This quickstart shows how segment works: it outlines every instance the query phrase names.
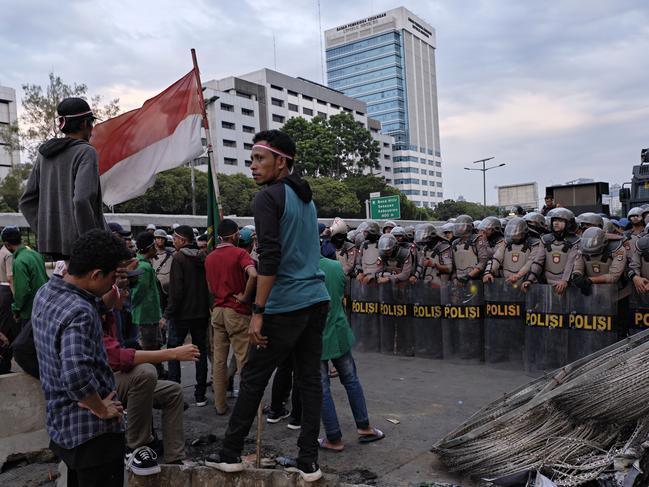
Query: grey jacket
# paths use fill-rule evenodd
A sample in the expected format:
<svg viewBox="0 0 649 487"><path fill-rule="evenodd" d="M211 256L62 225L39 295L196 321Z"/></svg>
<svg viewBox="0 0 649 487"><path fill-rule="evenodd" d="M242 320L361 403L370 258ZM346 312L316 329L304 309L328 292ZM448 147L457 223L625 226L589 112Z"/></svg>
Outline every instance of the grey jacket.
<svg viewBox="0 0 649 487"><path fill-rule="evenodd" d="M82 234L92 229L108 229L103 213L97 153L93 147L85 140L65 138L47 140L39 149L38 157L26 185L26 189L20 200L19 207L31 228L37 235L38 250L42 253L70 256L72 244Z"/></svg>

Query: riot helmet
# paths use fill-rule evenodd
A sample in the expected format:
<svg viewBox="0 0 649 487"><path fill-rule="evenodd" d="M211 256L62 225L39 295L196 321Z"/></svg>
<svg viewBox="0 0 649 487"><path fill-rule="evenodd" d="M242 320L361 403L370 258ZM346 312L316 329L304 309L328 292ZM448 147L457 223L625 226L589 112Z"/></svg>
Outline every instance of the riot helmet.
<svg viewBox="0 0 649 487"><path fill-rule="evenodd" d="M509 220L508 219L503 217L504 218L499 218L500 223L502 228L506 227L507 224Z"/></svg>
<svg viewBox="0 0 649 487"><path fill-rule="evenodd" d="M587 228L594 227L603 228L603 218L599 215L595 213L591 212L587 212L582 214L578 218L578 223L581 228Z"/></svg>
<svg viewBox="0 0 649 487"><path fill-rule="evenodd" d="M643 208L639 207L633 207L628 211L627 216L627 217L630 221L632 217L637 217L642 218L643 216Z"/></svg>
<svg viewBox="0 0 649 487"><path fill-rule="evenodd" d="M381 259L386 260L390 258L397 247L398 243L397 238L391 233L386 233L381 236L378 241L378 247L379 255Z"/></svg>
<svg viewBox="0 0 649 487"><path fill-rule="evenodd" d="M427 244L433 242L438 236L437 231L434 225L429 223L423 223L416 226L415 229L414 241L418 244Z"/></svg>
<svg viewBox="0 0 649 487"><path fill-rule="evenodd" d="M390 232L393 228L397 226L395 222L391 221L385 221L382 228L382 233Z"/></svg>
<svg viewBox="0 0 649 487"><path fill-rule="evenodd" d="M566 208L560 207L558 208L554 208L548 212L548 217L550 217L552 229L552 232L559 235L564 235L567 233L574 233L576 227L576 223L574 213ZM555 223L558 220L564 222L563 226L559 230Z"/></svg>
<svg viewBox="0 0 649 487"><path fill-rule="evenodd" d="M648 257L649 255L649 233L648 235L644 235L639 238L638 237L635 241L635 247L638 252L639 253L643 256L647 255Z"/></svg>
<svg viewBox="0 0 649 487"><path fill-rule="evenodd" d="M367 221L364 221L360 223L356 229L359 233L363 234L363 233L366 229L368 224Z"/></svg>
<svg viewBox="0 0 649 487"><path fill-rule="evenodd" d="M450 240L453 238L454 230L454 223L448 222L450 223L446 223L440 227L440 231L444 236L446 239Z"/></svg>
<svg viewBox="0 0 649 487"><path fill-rule="evenodd" d="M608 218L603 217L603 230L607 233L617 233L616 228L613 222Z"/></svg>
<svg viewBox="0 0 649 487"><path fill-rule="evenodd" d="M604 230L598 227L590 227L585 229L581 236L580 249L582 254L588 256L594 256L602 254L608 243L608 238Z"/></svg>
<svg viewBox="0 0 649 487"><path fill-rule="evenodd" d="M349 231L348 231L346 235L346 237L348 241L353 243L358 232L358 230L357 229L353 229Z"/></svg>
<svg viewBox="0 0 649 487"><path fill-rule="evenodd" d="M519 244L524 241L527 235L528 231L528 226L525 220L519 217L515 217L506 224L505 231L505 235L504 237L507 244Z"/></svg>
<svg viewBox="0 0 649 487"><path fill-rule="evenodd" d="M455 220L453 229L453 233L454 237L465 237L471 235L474 229L473 224L473 219L468 215L459 215Z"/></svg>
<svg viewBox="0 0 649 487"><path fill-rule="evenodd" d="M355 246L356 247L360 249L360 248L365 240L364 232L362 231L356 230L356 234L355 234L353 242Z"/></svg>
<svg viewBox="0 0 649 487"><path fill-rule="evenodd" d="M482 220L478 228L479 231L484 231L488 234L497 233L502 233L502 226L499 218L492 216L488 216Z"/></svg>
<svg viewBox="0 0 649 487"><path fill-rule="evenodd" d="M405 228L406 237L407 241L412 242L414 241L415 227L411 225L406 227Z"/></svg>
<svg viewBox="0 0 649 487"><path fill-rule="evenodd" d="M378 223L374 221L368 221L366 227L364 231L367 240L373 242L377 241L380 235L380 228Z"/></svg>
<svg viewBox="0 0 649 487"><path fill-rule="evenodd" d="M406 232L404 228L400 226L395 226L390 232L390 234L394 236L398 242L402 242L406 240Z"/></svg>
<svg viewBox="0 0 649 487"><path fill-rule="evenodd" d="M532 227L536 228L540 230L544 230L547 228L546 224L546 220L544 216L537 212L528 212L523 218L526 223L527 223L528 227Z"/></svg>
<svg viewBox="0 0 649 487"><path fill-rule="evenodd" d="M474 228L478 229L480 224L482 223L482 220L474 220L473 223Z"/></svg>

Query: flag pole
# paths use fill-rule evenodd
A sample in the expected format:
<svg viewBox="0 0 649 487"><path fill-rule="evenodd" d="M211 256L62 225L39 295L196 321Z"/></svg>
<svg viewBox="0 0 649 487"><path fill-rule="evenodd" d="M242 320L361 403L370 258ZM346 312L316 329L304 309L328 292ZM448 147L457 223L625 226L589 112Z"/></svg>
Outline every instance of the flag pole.
<svg viewBox="0 0 649 487"><path fill-rule="evenodd" d="M203 93L199 70L197 60L196 51L193 47L191 51L193 66L197 82L197 88L202 112L203 126L205 130L207 143L207 151L209 171L211 173L212 187L217 204L219 220L223 219L223 211L217 177L216 164L213 158L213 146L212 141ZM211 232L213 237L216 232L214 227Z"/></svg>

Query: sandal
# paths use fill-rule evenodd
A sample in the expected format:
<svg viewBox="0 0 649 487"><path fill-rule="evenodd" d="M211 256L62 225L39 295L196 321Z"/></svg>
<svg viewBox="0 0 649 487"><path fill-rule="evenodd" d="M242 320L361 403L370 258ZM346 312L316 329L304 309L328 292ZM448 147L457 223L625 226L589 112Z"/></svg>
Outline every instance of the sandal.
<svg viewBox="0 0 649 487"><path fill-rule="evenodd" d="M369 443L380 440L384 438L385 438L385 434L380 430L376 428L372 428L372 433L370 434L363 434L359 435L359 442L362 443Z"/></svg>
<svg viewBox="0 0 649 487"><path fill-rule="evenodd" d="M330 446L327 446L328 442L329 441L325 438L319 438L318 441L319 448L337 453L341 453L344 449L344 445L341 446L343 447L338 448Z"/></svg>

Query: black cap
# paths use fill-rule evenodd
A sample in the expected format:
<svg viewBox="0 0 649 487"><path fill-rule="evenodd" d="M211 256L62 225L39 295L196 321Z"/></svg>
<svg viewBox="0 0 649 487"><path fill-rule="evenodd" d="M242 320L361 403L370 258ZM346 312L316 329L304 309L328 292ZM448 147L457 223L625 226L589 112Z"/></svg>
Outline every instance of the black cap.
<svg viewBox="0 0 649 487"><path fill-rule="evenodd" d="M239 229L237 223L231 219L226 218L219 223L217 230L218 235L225 238L234 235Z"/></svg>
<svg viewBox="0 0 649 487"><path fill-rule="evenodd" d="M15 245L20 244L21 240L21 234L19 228L15 226L7 226L1 231L0 237L4 243L5 242Z"/></svg>
<svg viewBox="0 0 649 487"><path fill-rule="evenodd" d="M136 247L139 253L143 253L150 249L154 244L154 237L151 233L147 232L143 232L138 234L136 238Z"/></svg>
<svg viewBox="0 0 649 487"><path fill-rule="evenodd" d="M111 222L108 224L111 231L120 235L124 237L131 235L131 232L124 229L119 223L115 222Z"/></svg>
<svg viewBox="0 0 649 487"><path fill-rule="evenodd" d="M87 116L95 119L90 106L83 98L72 97L71 98L67 98L61 101L57 107L57 114L61 117L71 118Z"/></svg>
<svg viewBox="0 0 649 487"><path fill-rule="evenodd" d="M179 225L174 231L174 233L185 239L186 241L190 243L194 242L194 233L192 227L191 227L187 225Z"/></svg>

